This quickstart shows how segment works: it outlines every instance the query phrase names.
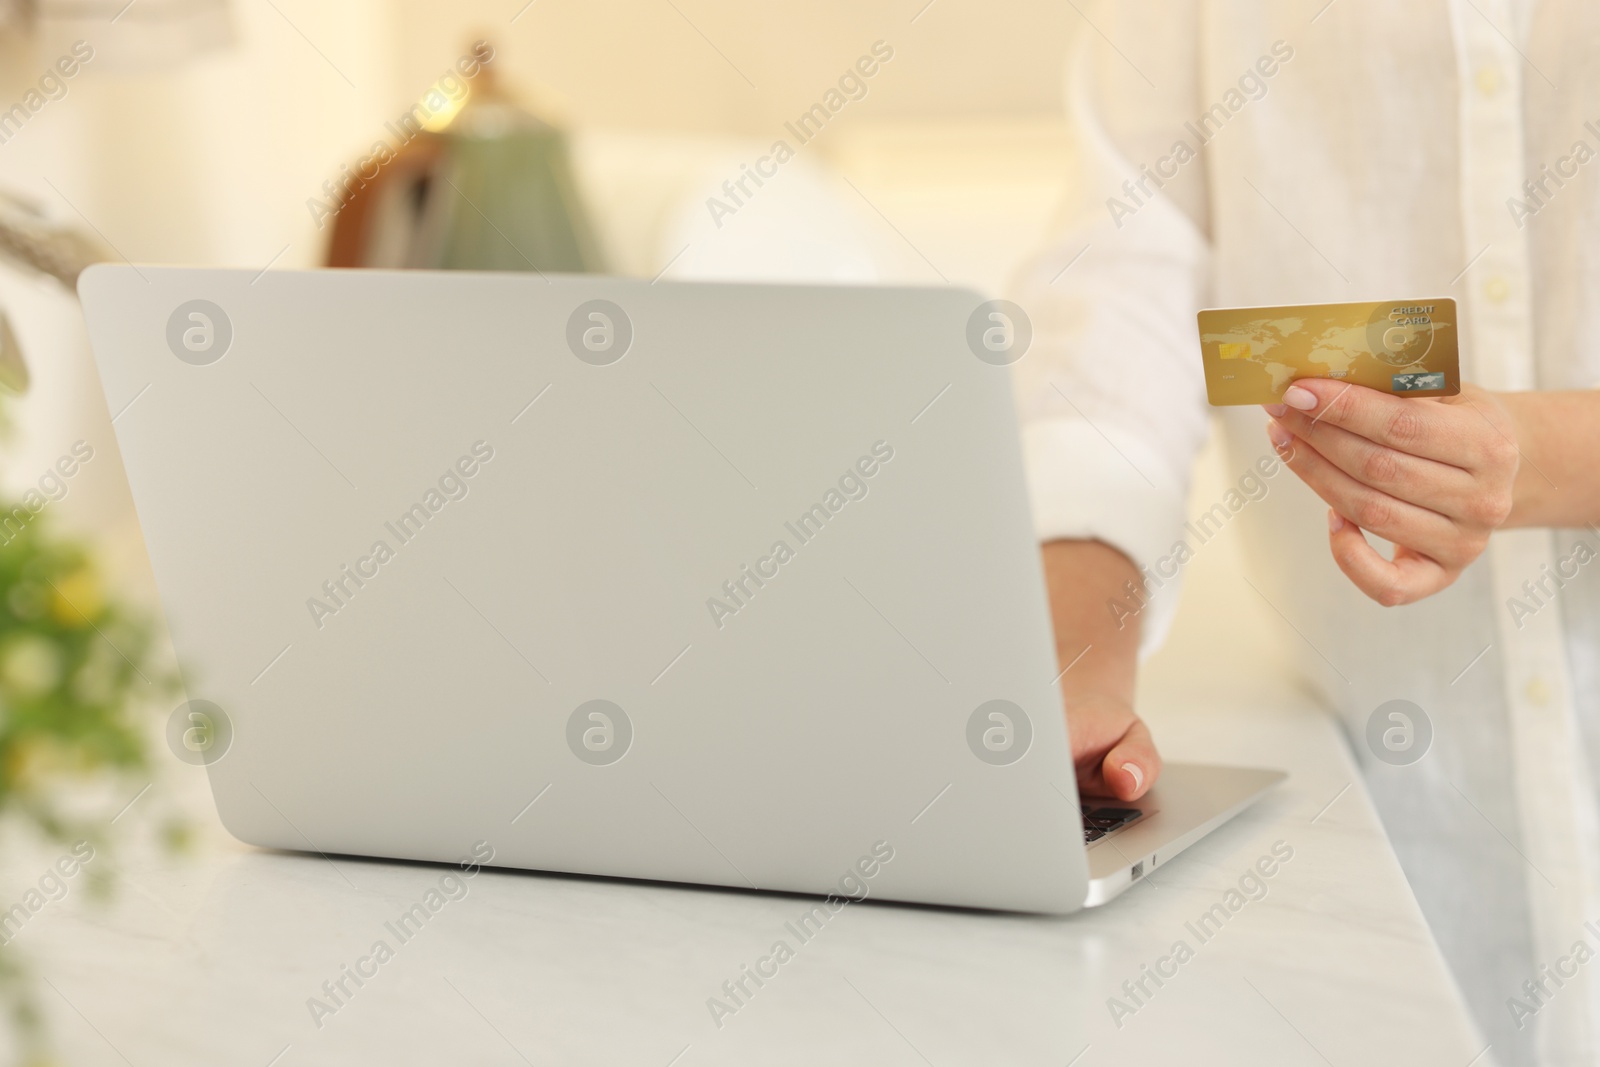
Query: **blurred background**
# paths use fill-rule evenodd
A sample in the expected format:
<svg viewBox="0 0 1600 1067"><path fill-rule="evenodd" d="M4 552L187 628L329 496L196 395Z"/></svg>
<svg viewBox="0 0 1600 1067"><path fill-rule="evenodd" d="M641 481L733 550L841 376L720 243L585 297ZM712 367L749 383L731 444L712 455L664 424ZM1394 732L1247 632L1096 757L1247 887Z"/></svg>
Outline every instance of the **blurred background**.
<svg viewBox="0 0 1600 1067"><path fill-rule="evenodd" d="M1049 225L1069 149L1060 110L1062 61L1075 17L1069 8L1033 0L984 4L735 4L714 0L478 0L442 5L406 0L58 3L28 0L0 30L0 109L21 100L82 40L95 55L0 146L0 191L25 199L52 221L85 232L112 259L266 269L327 265L335 234L355 213L317 211L380 142L399 147L398 122L484 41L494 52L481 77L460 78L478 98L489 92L559 132L577 199L559 204L514 148L478 158L469 208L457 201L454 225L483 229L476 207L502 230L463 237L467 253L403 263L380 247L366 261L381 265L487 265L529 270L517 248L541 259L533 228L507 223L520 197L534 214L571 211L593 238L585 267L624 275L966 283L993 291ZM33 390L14 410L20 429L3 466L18 492L103 413L75 303L62 287L0 264L0 301L32 366ZM878 41L893 53L817 137L803 145L786 127L836 87ZM797 150L775 179L718 221L706 202L758 161L781 138ZM91 518L101 531L131 518L106 489L121 476L114 462L89 467L71 495L111 508ZM394 213L362 203L363 223L405 243ZM362 173L406 187L418 161L405 158ZM519 117L474 124L482 139L516 138ZM541 269L575 269L559 255Z"/></svg>
<svg viewBox="0 0 1600 1067"><path fill-rule="evenodd" d="M1048 236L1072 153L1061 93L1072 37L1089 29L1073 7L1036 0L782 3L711 0L463 0L444 6L413 0L105 0L0 0L0 81L0 108L22 99L81 40L95 55L0 147L0 191L25 199L49 220L84 232L111 259L264 269L346 265L585 269L639 276L965 284L1000 293L1021 259ZM12 407L17 430L0 467L0 486L18 494L76 438L112 442L75 302L66 288L0 262L0 302L30 363L32 390ZM91 532L107 567L124 581L142 582L143 550L112 446L104 463L89 464L55 512L72 527ZM726 190L782 140L796 151L764 184ZM1230 567L1231 540L1189 571L1190 603L1211 586L1207 571ZM1267 649L1280 639L1249 606L1227 605L1230 614ZM820 132L795 123L812 108L844 101ZM828 99L874 50L893 56ZM1205 644L1210 630L1181 621L1172 642ZM1215 499L1220 487L1208 455L1196 498ZM459 74L481 40L493 57L471 78ZM420 138L398 120L407 114L431 119ZM351 173L364 179L347 206L341 202ZM398 156L374 166L380 144Z"/></svg>

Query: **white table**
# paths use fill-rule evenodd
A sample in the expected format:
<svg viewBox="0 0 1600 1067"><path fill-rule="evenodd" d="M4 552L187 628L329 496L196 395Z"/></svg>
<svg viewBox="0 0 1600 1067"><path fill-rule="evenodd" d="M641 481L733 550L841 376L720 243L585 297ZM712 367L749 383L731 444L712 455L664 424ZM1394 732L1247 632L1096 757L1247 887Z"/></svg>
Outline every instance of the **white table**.
<svg viewBox="0 0 1600 1067"><path fill-rule="evenodd" d="M712 1064L1394 1064L1463 1067L1483 1052L1333 723L1295 696L1203 697L1147 689L1146 705L1168 757L1285 766L1292 779L1264 802L1107 907L1060 920L871 903L848 906L758 990L718 1027L706 1003L768 949L811 904L806 898L485 870L403 945L385 926L422 897L447 868L262 852L235 843L217 826L200 770L168 776L204 831L198 852L182 859L137 842L119 847L120 888L109 906L90 901L80 875L68 897L41 910L15 939L50 984L39 989L65 1061L73 1064L196 1065L471 1063L697 1065ZM1294 851L1253 899L1203 942L1190 926L1281 840ZM306 1002L359 958L381 937L396 950L318 1027ZM1182 940L1194 954L1137 1005L1122 989ZM51 857L10 855L0 865L0 900L16 899ZM118 824L151 822L164 801L152 790ZM1116 1022L1107 1002L1113 995L1137 1010Z"/></svg>

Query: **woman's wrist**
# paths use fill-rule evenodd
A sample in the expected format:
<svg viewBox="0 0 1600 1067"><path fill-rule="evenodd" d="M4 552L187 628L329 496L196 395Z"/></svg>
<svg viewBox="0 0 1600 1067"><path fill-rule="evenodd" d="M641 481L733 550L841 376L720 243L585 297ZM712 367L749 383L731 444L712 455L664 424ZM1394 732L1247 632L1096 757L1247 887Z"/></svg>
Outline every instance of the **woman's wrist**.
<svg viewBox="0 0 1600 1067"><path fill-rule="evenodd" d="M1600 522L1600 465L1594 461L1600 454L1600 391L1536 391L1494 394L1512 420L1521 461L1513 488L1513 506L1504 526L1527 527L1584 526Z"/></svg>
<svg viewBox="0 0 1600 1067"><path fill-rule="evenodd" d="M1538 425L1536 416L1541 394L1534 392L1518 393L1495 393L1495 397L1507 411L1514 429L1513 435L1519 454L1519 465L1513 488L1513 502L1511 511L1503 525L1509 527L1540 525L1538 518L1549 508L1544 492L1551 487L1539 471L1536 457L1530 457L1530 451L1536 451L1534 433Z"/></svg>

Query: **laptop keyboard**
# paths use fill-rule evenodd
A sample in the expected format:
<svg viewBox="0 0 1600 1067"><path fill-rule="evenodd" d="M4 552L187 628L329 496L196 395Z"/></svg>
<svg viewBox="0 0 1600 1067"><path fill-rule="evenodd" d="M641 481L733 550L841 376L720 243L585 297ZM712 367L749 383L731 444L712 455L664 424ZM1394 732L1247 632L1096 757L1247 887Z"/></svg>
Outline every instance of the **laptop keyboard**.
<svg viewBox="0 0 1600 1067"><path fill-rule="evenodd" d="M1093 807L1082 804L1081 809L1085 844L1092 843L1118 831L1140 818L1144 814L1140 809L1109 807Z"/></svg>

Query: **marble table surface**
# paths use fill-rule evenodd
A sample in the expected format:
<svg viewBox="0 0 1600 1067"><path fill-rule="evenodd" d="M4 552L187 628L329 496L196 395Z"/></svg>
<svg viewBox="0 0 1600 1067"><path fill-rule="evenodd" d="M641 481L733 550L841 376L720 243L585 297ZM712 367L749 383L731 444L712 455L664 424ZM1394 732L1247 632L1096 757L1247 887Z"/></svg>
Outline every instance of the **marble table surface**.
<svg viewBox="0 0 1600 1067"><path fill-rule="evenodd" d="M120 817L116 851L91 861L117 872L111 899L94 900L81 871L65 896L35 913L13 939L37 975L39 996L64 1063L265 1067L355 1063L604 1064L692 1067L714 1064L1385 1064L1466 1066L1483 1052L1334 722L1289 689L1247 696L1157 695L1145 707L1169 758L1282 766L1292 777L1270 797L1107 906L1060 919L866 902L848 906L803 944L786 931L812 902L796 896L491 870L445 886L446 903L403 941L391 924L436 887L451 868L261 851L234 842L216 822L202 770L179 767ZM20 899L54 857L20 848L0 859L0 901ZM155 845L153 827L174 803L198 825L198 845L178 856ZM741 976L781 938L796 950L760 987ZM1217 903L1237 905L1221 928L1195 925ZM1271 878L1249 877L1277 849ZM393 950L381 961L371 951L380 939Z"/></svg>

